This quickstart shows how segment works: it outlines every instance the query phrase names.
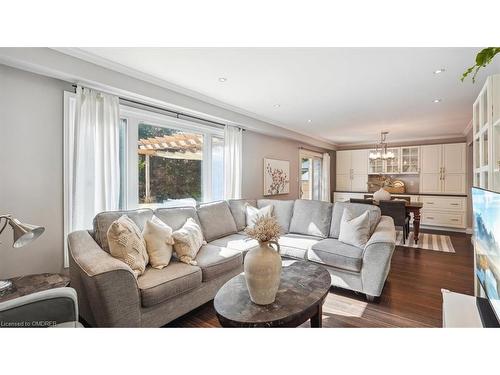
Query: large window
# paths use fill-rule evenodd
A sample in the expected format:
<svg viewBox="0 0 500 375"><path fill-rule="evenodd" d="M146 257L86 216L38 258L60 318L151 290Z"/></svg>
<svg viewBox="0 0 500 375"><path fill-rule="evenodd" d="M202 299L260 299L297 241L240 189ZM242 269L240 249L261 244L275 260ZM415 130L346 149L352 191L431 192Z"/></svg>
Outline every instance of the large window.
<svg viewBox="0 0 500 375"><path fill-rule="evenodd" d="M178 199L185 199L187 203L203 202L223 199L224 147L223 130L212 126L203 125L151 112L127 107L123 107L121 114L127 125L128 145L128 153L126 175L128 191L127 208L139 207L149 207L153 208L178 204Z"/></svg>
<svg viewBox="0 0 500 375"><path fill-rule="evenodd" d="M202 187L203 139L203 134L186 132L175 129L151 125L140 122L138 126L138 174L139 204L162 203L172 199L192 198L200 202L203 198Z"/></svg>

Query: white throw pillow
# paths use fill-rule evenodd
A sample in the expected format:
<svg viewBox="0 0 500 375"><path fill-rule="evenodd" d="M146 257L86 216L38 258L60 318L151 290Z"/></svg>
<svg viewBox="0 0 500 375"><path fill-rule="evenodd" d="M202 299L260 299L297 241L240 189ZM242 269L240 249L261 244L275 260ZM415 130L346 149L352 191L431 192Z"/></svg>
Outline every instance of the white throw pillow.
<svg viewBox="0 0 500 375"><path fill-rule="evenodd" d="M369 220L369 213L370 212L366 211L358 217L353 217L353 213L347 208L345 208L341 219L339 241L360 248L364 248L369 239L369 233L370 229Z"/></svg>
<svg viewBox="0 0 500 375"><path fill-rule="evenodd" d="M258 218L266 216L272 216L274 206L272 205L265 206L261 208L260 209L250 205L247 203L245 206L246 220L246 224L247 228L252 228L255 226L255 222Z"/></svg>
<svg viewBox="0 0 500 375"><path fill-rule="evenodd" d="M202 245L207 243L203 239L203 235L200 227L193 218L188 218L182 228L176 231L174 231L172 235L174 239L174 249L180 261L192 265L197 265L197 262L194 260Z"/></svg>
<svg viewBox="0 0 500 375"><path fill-rule="evenodd" d="M149 257L149 261L152 267L158 269L162 269L168 265L172 256L174 240L172 236L172 228L155 216L153 218L147 221L145 225L142 233L146 243L146 249Z"/></svg>

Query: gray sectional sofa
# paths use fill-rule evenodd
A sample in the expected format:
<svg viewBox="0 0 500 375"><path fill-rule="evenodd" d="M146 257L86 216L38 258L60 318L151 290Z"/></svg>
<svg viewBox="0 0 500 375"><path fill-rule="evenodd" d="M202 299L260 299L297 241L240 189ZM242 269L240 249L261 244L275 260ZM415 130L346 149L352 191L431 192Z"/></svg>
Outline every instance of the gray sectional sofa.
<svg viewBox="0 0 500 375"><path fill-rule="evenodd" d="M392 218L379 215L380 211L376 206L346 203L331 203L306 200L247 200L241 199L202 204L197 209L190 207L180 208L142 209L130 211L102 212L94 218L93 230L72 232L69 236L71 286L77 290L80 314L90 325L102 327L159 327L213 299L220 287L234 276L242 272L244 254L258 244L243 233L245 226L245 203L261 208L272 203L275 214L283 233L279 241L283 257L310 261L323 265L332 275L332 285L364 293L370 301L381 294L390 266L396 234ZM173 259L168 266L160 270L148 267L143 275L136 279L128 265L110 255L106 234L111 223L125 213L142 229L146 221L155 215L175 230L181 227L188 217L195 219L201 226L207 244L202 247L196 259L198 266L187 265ZM357 214L369 210L371 237L363 250L338 241L342 212L347 205Z"/></svg>

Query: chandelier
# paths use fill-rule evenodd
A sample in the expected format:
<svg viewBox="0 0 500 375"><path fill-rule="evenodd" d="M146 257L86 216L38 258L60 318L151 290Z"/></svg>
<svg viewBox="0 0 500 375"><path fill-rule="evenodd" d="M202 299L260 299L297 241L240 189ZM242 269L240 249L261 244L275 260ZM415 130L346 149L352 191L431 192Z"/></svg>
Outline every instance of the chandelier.
<svg viewBox="0 0 500 375"><path fill-rule="evenodd" d="M381 132L380 142L379 143L375 145L375 151L370 152L369 157L370 160L383 160L394 159L396 154L392 153L394 152L388 151L388 146L386 142L386 137L389 132Z"/></svg>

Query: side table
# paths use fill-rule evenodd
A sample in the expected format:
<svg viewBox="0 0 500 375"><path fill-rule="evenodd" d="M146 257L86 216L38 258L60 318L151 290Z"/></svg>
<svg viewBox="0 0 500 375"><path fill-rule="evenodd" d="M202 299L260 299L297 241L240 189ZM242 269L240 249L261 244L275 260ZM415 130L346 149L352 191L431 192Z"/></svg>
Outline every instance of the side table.
<svg viewBox="0 0 500 375"><path fill-rule="evenodd" d="M65 275L54 273L43 273L41 274L36 274L17 277L11 279L13 284L12 288L4 292L0 297L0 303L20 297L30 294L50 289L69 286L70 281L69 277Z"/></svg>

